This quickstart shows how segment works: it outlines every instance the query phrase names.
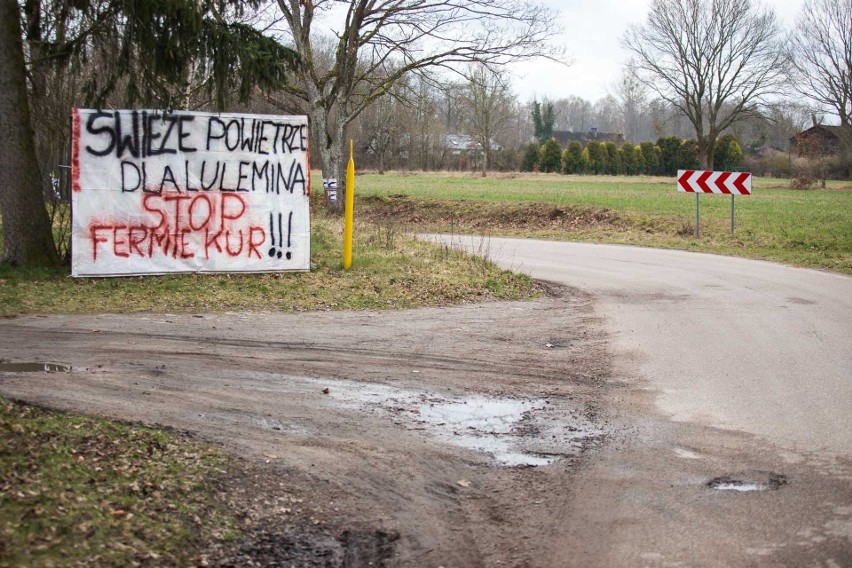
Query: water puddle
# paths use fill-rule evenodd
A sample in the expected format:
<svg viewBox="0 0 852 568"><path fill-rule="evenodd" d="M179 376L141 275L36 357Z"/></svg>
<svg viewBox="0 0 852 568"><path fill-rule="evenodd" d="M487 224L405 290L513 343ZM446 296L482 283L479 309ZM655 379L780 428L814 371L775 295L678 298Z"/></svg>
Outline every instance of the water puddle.
<svg viewBox="0 0 852 568"><path fill-rule="evenodd" d="M6 372L13 373L43 372L52 373L56 373L61 372L66 373L72 371L72 366L52 363L34 362L22 362L16 363L4 362L0 362L0 373Z"/></svg>
<svg viewBox="0 0 852 568"><path fill-rule="evenodd" d="M749 492L771 490L776 490L787 484L787 480L786 476L772 472L758 472L757 475L749 476L742 478L735 476L727 475L714 478L707 483L707 487L720 491Z"/></svg>
<svg viewBox="0 0 852 568"><path fill-rule="evenodd" d="M584 416L582 407L562 399L497 398L478 395L459 397L447 397L428 392L352 382L323 380L316 383L327 388L330 400L338 407L350 408L386 417L398 426L437 439L441 442L487 454L498 465L508 467L531 467L548 465L560 459L575 457L593 440L604 433Z"/></svg>
<svg viewBox="0 0 852 568"><path fill-rule="evenodd" d="M536 413L545 410L543 401L503 399L490 399L478 395L455 401L433 402L419 405L414 411L413 421L422 424L435 435L452 444L492 455L496 462L505 466L538 466L552 463L561 457L557 451L550 455L539 452L524 451L519 428Z"/></svg>
<svg viewBox="0 0 852 568"><path fill-rule="evenodd" d="M265 429L269 429L292 435L304 435L308 432L303 428L271 418L252 416L249 420L255 425Z"/></svg>
<svg viewBox="0 0 852 568"><path fill-rule="evenodd" d="M733 482L719 483L711 486L711 488L721 491L735 491L739 492L762 491L767 489L768 487L762 484L737 481Z"/></svg>
<svg viewBox="0 0 852 568"><path fill-rule="evenodd" d="M701 459L701 456L695 452L684 448L674 448L673 450L676 455L681 458L685 459L696 460Z"/></svg>

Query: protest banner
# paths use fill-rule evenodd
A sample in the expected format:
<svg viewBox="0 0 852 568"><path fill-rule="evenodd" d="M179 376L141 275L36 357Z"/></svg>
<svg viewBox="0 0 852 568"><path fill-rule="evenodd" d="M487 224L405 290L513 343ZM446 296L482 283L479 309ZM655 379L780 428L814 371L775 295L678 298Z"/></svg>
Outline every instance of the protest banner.
<svg viewBox="0 0 852 568"><path fill-rule="evenodd" d="M309 211L310 177L307 116L275 116L141 110L100 110L74 109L72 117L72 276L106 276L198 272L260 272L307 271L310 267L310 224Z"/></svg>

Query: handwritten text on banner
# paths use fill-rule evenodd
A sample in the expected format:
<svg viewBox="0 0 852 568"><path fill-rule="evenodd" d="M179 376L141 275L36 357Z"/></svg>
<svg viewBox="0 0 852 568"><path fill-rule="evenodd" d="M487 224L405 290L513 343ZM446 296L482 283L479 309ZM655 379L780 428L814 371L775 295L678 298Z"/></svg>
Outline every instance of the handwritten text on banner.
<svg viewBox="0 0 852 568"><path fill-rule="evenodd" d="M310 250L308 126L305 116L275 116L181 112L75 109L73 113L72 186L72 275L77 276L104 276L185 272L266 272L310 270Z"/></svg>

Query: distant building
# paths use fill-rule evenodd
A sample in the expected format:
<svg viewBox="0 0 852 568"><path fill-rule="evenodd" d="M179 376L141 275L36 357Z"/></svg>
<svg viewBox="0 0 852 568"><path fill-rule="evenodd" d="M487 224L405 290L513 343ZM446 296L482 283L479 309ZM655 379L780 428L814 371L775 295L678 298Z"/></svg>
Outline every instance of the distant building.
<svg viewBox="0 0 852 568"><path fill-rule="evenodd" d="M843 139L852 140L852 134L849 127L820 125L816 125L795 135L789 139L791 151L796 155L825 156L830 156L839 154L843 146Z"/></svg>
<svg viewBox="0 0 852 568"><path fill-rule="evenodd" d="M765 158L773 157L786 154L786 152L780 148L770 145L763 145L753 149L753 153L758 156Z"/></svg>
<svg viewBox="0 0 852 568"><path fill-rule="evenodd" d="M482 145L472 137L467 135L453 134L445 134L444 139L445 147L449 150L452 155L458 155L464 152L473 153L482 151ZM490 140L490 147L491 151L499 151L503 148L493 140Z"/></svg>
<svg viewBox="0 0 852 568"><path fill-rule="evenodd" d="M585 146L588 141L593 140L603 143L612 142L619 146L624 143L624 136L620 133L614 133L598 132L597 128L591 128L588 132L554 131L553 136L560 144L564 149L570 141L577 141Z"/></svg>

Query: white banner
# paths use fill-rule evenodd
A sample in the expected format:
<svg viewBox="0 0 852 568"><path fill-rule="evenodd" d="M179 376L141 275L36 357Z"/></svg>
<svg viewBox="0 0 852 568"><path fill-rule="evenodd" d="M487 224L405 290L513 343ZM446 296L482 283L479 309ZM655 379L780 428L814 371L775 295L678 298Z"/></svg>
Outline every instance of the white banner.
<svg viewBox="0 0 852 568"><path fill-rule="evenodd" d="M181 112L74 109L72 119L72 276L103 276L198 272L260 272L307 271L310 267L310 250L308 122L306 116L275 116Z"/></svg>

